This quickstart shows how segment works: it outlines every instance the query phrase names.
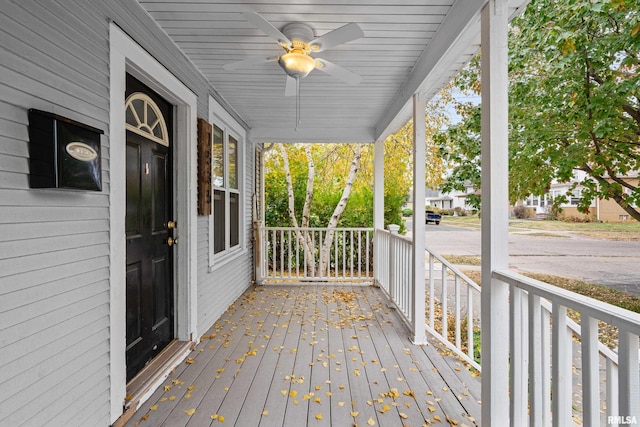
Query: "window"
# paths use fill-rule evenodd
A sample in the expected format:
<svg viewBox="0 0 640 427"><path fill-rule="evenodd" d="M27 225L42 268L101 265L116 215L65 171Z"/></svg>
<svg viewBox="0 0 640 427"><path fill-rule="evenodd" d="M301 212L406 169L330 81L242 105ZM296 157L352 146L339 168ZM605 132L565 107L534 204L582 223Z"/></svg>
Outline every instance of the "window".
<svg viewBox="0 0 640 427"><path fill-rule="evenodd" d="M240 181L239 146L238 139L230 130L213 124L212 141L212 165L213 211L211 224L212 250L214 257L218 257L240 248L242 220Z"/></svg>

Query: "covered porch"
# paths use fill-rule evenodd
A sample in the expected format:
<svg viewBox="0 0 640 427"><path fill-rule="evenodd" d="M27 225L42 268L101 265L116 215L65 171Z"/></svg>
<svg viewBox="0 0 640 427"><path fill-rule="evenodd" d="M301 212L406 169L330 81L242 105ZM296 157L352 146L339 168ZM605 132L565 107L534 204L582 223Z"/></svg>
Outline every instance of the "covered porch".
<svg viewBox="0 0 640 427"><path fill-rule="evenodd" d="M471 375L460 360L438 345L413 346L408 338L404 322L381 290L370 286L333 285L323 284L252 286L240 297L202 338L186 361L179 365L126 425L131 426L183 426L222 425L249 426L363 426L480 425L480 377Z"/></svg>

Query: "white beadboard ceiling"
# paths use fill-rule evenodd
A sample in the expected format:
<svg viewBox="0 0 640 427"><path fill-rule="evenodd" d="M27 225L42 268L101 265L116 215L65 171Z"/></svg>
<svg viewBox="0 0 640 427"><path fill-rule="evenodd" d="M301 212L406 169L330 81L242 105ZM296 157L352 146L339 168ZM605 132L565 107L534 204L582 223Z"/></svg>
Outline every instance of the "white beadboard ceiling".
<svg viewBox="0 0 640 427"><path fill-rule="evenodd" d="M284 142L373 142L396 130L410 117L412 95L419 92L430 98L462 67L480 47L480 11L486 0L248 0L139 0L143 6L211 83L219 94L249 126L250 136L257 141ZM242 12L257 12L279 29L290 22L302 22L312 25L317 37L351 22L357 23L364 31L364 38L312 55L329 60L362 76L364 81L357 86L350 86L316 69L300 82L301 106L301 126L295 131L296 98L284 96L286 75L275 61L241 70L229 71L222 68L224 64L239 61L252 56L276 56L284 52L275 41L244 19ZM514 0L510 7L513 16L526 0Z"/></svg>

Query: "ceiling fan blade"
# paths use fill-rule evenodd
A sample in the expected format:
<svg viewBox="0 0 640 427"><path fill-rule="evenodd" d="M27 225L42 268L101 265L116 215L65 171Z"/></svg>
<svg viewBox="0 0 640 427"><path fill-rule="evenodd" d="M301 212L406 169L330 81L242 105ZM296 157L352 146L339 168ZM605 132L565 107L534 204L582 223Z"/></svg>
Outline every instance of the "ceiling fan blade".
<svg viewBox="0 0 640 427"><path fill-rule="evenodd" d="M276 61L279 58L276 56L274 57L252 57L236 62L224 64L223 67L226 70L234 70L245 69L245 68L270 62Z"/></svg>
<svg viewBox="0 0 640 427"><path fill-rule="evenodd" d="M361 28L355 23L350 23L341 27L311 41L310 44L313 52L320 52L334 47L364 37L364 34Z"/></svg>
<svg viewBox="0 0 640 427"><path fill-rule="evenodd" d="M285 90L285 97L295 96L297 91L296 90L296 89L298 82L296 79L290 76L287 76Z"/></svg>
<svg viewBox="0 0 640 427"><path fill-rule="evenodd" d="M241 14L251 23L257 28L261 30L266 34L278 42L281 46L286 47L290 47L292 43L284 34L263 17L257 13L253 12L245 12Z"/></svg>
<svg viewBox="0 0 640 427"><path fill-rule="evenodd" d="M353 85L358 85L362 80L361 76L331 62L324 59L316 58L316 69L322 71L339 79L348 84Z"/></svg>

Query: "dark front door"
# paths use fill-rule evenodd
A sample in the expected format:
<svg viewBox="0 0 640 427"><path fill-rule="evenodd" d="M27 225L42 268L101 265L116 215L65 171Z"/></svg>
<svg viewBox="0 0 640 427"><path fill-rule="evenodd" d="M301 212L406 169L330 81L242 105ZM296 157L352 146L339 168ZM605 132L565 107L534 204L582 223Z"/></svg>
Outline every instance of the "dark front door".
<svg viewBox="0 0 640 427"><path fill-rule="evenodd" d="M168 125L170 121L170 107L168 103L133 78L128 77L127 82L126 192L126 349L127 381L133 377L174 338L174 315L173 258L170 238L173 238L172 207L170 126L160 126L161 119Z"/></svg>

